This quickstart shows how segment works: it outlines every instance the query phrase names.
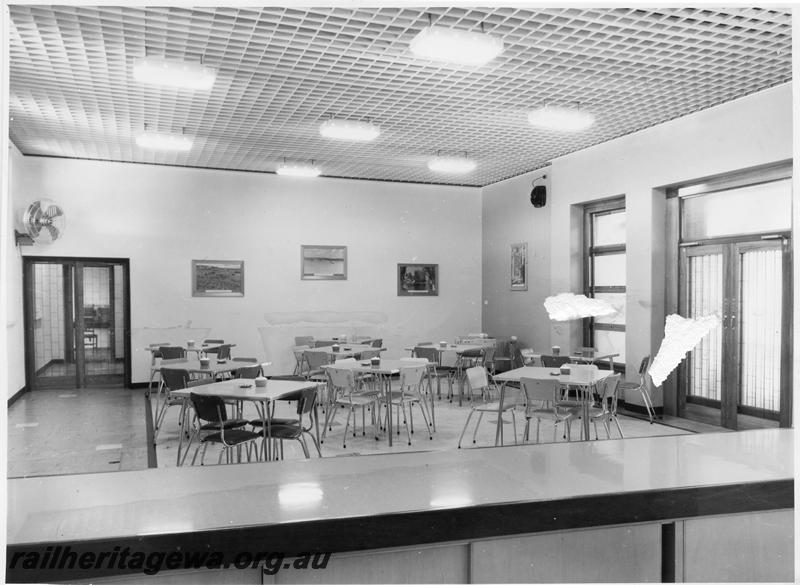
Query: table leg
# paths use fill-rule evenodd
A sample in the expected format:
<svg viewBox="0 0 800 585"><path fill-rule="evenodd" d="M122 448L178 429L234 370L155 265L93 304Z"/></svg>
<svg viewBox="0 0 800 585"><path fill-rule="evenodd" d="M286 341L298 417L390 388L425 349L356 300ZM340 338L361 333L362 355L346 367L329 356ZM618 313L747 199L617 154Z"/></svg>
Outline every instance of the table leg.
<svg viewBox="0 0 800 585"><path fill-rule="evenodd" d="M391 402L391 374L383 375L384 374L379 374L383 388L387 411L387 423L388 443L391 448L393 444L392 417Z"/></svg>
<svg viewBox="0 0 800 585"><path fill-rule="evenodd" d="M187 414L188 410L187 405L187 399L182 400L180 415L179 413L179 442L177 450L177 458L176 465L181 466L182 462L181 457L181 453L183 442L184 433L187 426Z"/></svg>
<svg viewBox="0 0 800 585"><path fill-rule="evenodd" d="M502 412L500 408L498 415L496 426L495 446L498 446L500 444L502 432ZM504 397L506 389L506 383L504 380L500 387L499 398L499 403L501 406L504 402Z"/></svg>

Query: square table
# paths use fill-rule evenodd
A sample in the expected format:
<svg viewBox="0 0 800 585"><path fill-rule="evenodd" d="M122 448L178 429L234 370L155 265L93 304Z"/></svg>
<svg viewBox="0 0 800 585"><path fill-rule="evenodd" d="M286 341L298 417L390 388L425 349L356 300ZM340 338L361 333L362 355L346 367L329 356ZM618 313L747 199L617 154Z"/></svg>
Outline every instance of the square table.
<svg viewBox="0 0 800 585"><path fill-rule="evenodd" d="M306 349L305 351L326 353L330 356L347 358L348 357L355 357L366 351L372 351L383 352L387 350L385 347L375 348L369 345L361 344L340 344L339 351L334 351L332 346L326 346Z"/></svg>
<svg viewBox="0 0 800 585"><path fill-rule="evenodd" d="M241 378L222 381L184 389L175 390L170 392L171 397L183 399L179 419L182 423L177 456L177 464L182 465L181 453L184 431L188 425L188 408L191 393L207 396L217 396L226 400L247 401L256 403L265 431L264 438L267 447L264 451L267 455L268 461L271 457L271 450L268 440L270 419L269 414L269 403L294 392L317 387L320 383L312 381L267 380L266 385L262 387L256 386L254 380ZM189 445L187 445L183 460L188 454Z"/></svg>
<svg viewBox="0 0 800 585"><path fill-rule="evenodd" d="M597 382L613 374L613 370L593 370L590 379L586 380L575 376L572 372L566 375L561 373L560 368L551 368L527 366L494 375L493 380L502 382L500 390L500 400L502 404L505 392L506 383L510 381L518 382L523 378L531 378L541 380L551 380L555 377L561 385L587 386L587 390L582 400L583 410L583 423L585 440L589 439L589 425L588 414L591 401L591 393L588 389ZM497 446L500 438L502 425L501 417L498 417L495 446Z"/></svg>

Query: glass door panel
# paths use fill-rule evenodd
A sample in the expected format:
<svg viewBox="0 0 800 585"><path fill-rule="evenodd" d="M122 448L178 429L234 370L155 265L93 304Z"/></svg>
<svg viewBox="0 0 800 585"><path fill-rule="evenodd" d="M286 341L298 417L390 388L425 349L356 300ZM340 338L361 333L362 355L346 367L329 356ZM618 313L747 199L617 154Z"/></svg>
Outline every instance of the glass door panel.
<svg viewBox="0 0 800 585"><path fill-rule="evenodd" d="M686 315L693 318L715 313L719 315L723 315L724 283L723 279L724 253L720 246L705 246L691 249L687 252L686 286L687 292ZM689 401L697 397L704 401L720 402L721 398L722 376L722 328L716 328L708 335L702 338L701 342L690 352L687 362L688 377L686 387L686 396Z"/></svg>
<svg viewBox="0 0 800 585"><path fill-rule="evenodd" d="M782 252L778 243L768 243L756 247L740 245L737 250L739 279L738 284L740 318L739 322L740 386L739 405L749 407L777 415L780 409L781 371L781 355L783 264Z"/></svg>

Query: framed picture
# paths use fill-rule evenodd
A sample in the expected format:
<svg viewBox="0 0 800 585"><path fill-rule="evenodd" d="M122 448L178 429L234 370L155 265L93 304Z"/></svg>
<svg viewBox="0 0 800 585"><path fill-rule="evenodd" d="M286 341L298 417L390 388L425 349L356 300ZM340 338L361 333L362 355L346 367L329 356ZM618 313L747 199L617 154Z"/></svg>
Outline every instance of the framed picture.
<svg viewBox="0 0 800 585"><path fill-rule="evenodd" d="M437 296L439 288L438 277L438 264L403 264L398 264L397 284L398 296Z"/></svg>
<svg viewBox="0 0 800 585"><path fill-rule="evenodd" d="M527 280L528 273L527 268L527 243L517 243L511 245L510 262L510 286L511 290L527 290L528 287Z"/></svg>
<svg viewBox="0 0 800 585"><path fill-rule="evenodd" d="M301 279L318 280L347 280L347 246L307 245L301 245Z"/></svg>
<svg viewBox="0 0 800 585"><path fill-rule="evenodd" d="M206 260L192 260L192 279L193 287L192 296L219 297L244 297L244 261Z"/></svg>

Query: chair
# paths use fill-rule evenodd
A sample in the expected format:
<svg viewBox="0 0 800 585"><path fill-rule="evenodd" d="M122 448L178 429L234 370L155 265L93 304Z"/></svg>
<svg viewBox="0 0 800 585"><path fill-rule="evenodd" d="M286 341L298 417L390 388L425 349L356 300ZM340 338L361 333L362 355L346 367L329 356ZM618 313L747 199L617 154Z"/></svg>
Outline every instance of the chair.
<svg viewBox="0 0 800 585"><path fill-rule="evenodd" d="M499 418L504 413L510 411L512 415L515 444L517 440L516 419L514 409L518 401L518 391L514 388L507 387L502 401L474 403L467 417L458 442L458 448L461 448L462 441L472 416L477 412L479 416L474 429L472 443L476 443L477 432L484 414L488 412L496 414ZM490 385L486 369L481 365L467 369L466 374L467 382L471 392L480 391L482 397ZM498 421L501 426L501 438L502 436L502 421Z"/></svg>
<svg viewBox="0 0 800 585"><path fill-rule="evenodd" d="M322 367L322 366L330 364L330 358L328 353L323 351L315 351L312 349L303 351L303 359L306 365L305 367L306 373L305 372L306 379L320 382L324 382L328 380Z"/></svg>
<svg viewBox="0 0 800 585"><path fill-rule="evenodd" d="M292 375L303 375L305 371L306 366L303 354L306 350L311 349L311 345L300 345L292 348L293 353L295 360L295 367Z"/></svg>
<svg viewBox="0 0 800 585"><path fill-rule="evenodd" d="M354 370L347 368L338 368L334 366L326 369L328 378L329 398L330 407L327 412L321 442L325 437L328 430L332 430L332 424L339 406L347 409L348 413L343 436L343 448L346 448L346 441L351 415L353 419L353 436L356 437L356 427L355 410L360 407L362 414L362 435L366 435L365 416L365 409L370 408L372 416L372 423L375 430L375 438L378 439L375 416L379 395L377 391L360 391L357 385Z"/></svg>
<svg viewBox="0 0 800 585"><path fill-rule="evenodd" d="M529 441L530 419L536 418L537 422L536 431L536 443L540 442L540 423L542 419L551 420L554 424L554 442L556 441L558 425L564 423L566 427L565 437L571 442L571 433L570 422L573 416L573 410L563 409L558 406L559 392L559 380L543 380L523 377L520 381L525 398L526 406L526 424L523 436L523 442Z"/></svg>
<svg viewBox="0 0 800 585"><path fill-rule="evenodd" d="M401 357L400 361L410 365L423 365L427 368L423 380L423 385L430 400L429 409L430 407L431 425L434 432L436 431L435 404L434 393L432 388L431 375L432 371L436 366L425 358L411 357Z"/></svg>
<svg viewBox="0 0 800 585"><path fill-rule="evenodd" d="M413 406L417 405L420 409L429 434L429 439L433 439L427 410L427 406L421 392L421 387L428 368L427 363L417 363L412 365L400 367L399 389L391 391L388 399L389 409L386 416L392 416L391 407L397 407L397 434L400 435L399 415L402 410L409 445L411 445L411 435L413 431ZM408 405L408 414L405 410Z"/></svg>
<svg viewBox="0 0 800 585"><path fill-rule="evenodd" d="M222 456L226 454L226 460L230 463L230 448L247 443L247 454L248 462L251 461L251 446L255 449L256 459L258 455L258 449L254 442L262 436L258 433L243 429L238 426L234 428L229 428L226 407L224 401L219 396L207 396L190 393L190 399L197 418L202 428L207 425L219 429L202 436L193 456L192 465L195 463L200 446L204 446L200 464L203 465L207 447L209 443L214 443L222 446L217 464L222 463ZM238 425L239 421L234 424Z"/></svg>
<svg viewBox="0 0 800 585"><path fill-rule="evenodd" d="M168 346L168 342L163 342L159 343L152 343L148 345L151 352L151 360L150 379L149 379L147 395L149 397L155 377L160 373L160 365L159 361L162 357L160 349L163 346Z"/></svg>
<svg viewBox="0 0 800 585"><path fill-rule="evenodd" d="M650 423L653 424L656 417L655 412L650 394L650 382L648 381L649 373L649 368L651 364L651 356L646 354L641 361L639 369L639 383L620 382L619 387L623 390L630 389L639 390L646 408Z"/></svg>
<svg viewBox="0 0 800 585"><path fill-rule="evenodd" d="M268 439L281 441L280 446L280 458L283 459L283 440L294 440L299 442L307 460L311 457L305 440L305 435L309 435L317 450L320 457L322 457L319 441L320 437L317 410L317 388L308 388L287 394L272 402L274 412L275 403L279 401L292 402L297 402L296 412L298 417L294 419L277 418L271 415L267 429L263 429L263 420L257 419L249 422L252 426L261 428L259 432ZM308 427L304 423L304 417L307 417ZM313 429L317 435L312 434Z"/></svg>
<svg viewBox="0 0 800 585"><path fill-rule="evenodd" d="M572 361L569 356L563 356L541 355L540 357L543 367L552 368L559 368L563 365L568 364Z"/></svg>
<svg viewBox="0 0 800 585"><path fill-rule="evenodd" d="M226 419L223 424L211 422L202 423L198 420L196 412L194 412L192 426L192 431L190 435L181 459L179 465L183 465L192 443L200 434L204 432L208 433L221 431L224 426L225 430L245 427L250 422L242 418ZM213 379L208 377L197 380L192 380L187 384L186 388L194 388L213 383Z"/></svg>
<svg viewBox="0 0 800 585"><path fill-rule="evenodd" d="M217 353L217 360L224 360L231 359L231 352L232 344L223 344L218 348L210 353Z"/></svg>
<svg viewBox="0 0 800 585"><path fill-rule="evenodd" d="M314 343L314 336L296 336L294 339L294 346L312 346Z"/></svg>
<svg viewBox="0 0 800 585"><path fill-rule="evenodd" d="M205 345L219 345L224 344L224 339L204 339L202 343ZM219 348L215 347L214 348L204 349L204 353L209 354L215 354L219 352Z"/></svg>
<svg viewBox="0 0 800 585"><path fill-rule="evenodd" d="M258 377L263 375L262 365L257 363L245 366L244 366L235 370L235 377L238 378L254 379Z"/></svg>
<svg viewBox="0 0 800 585"><path fill-rule="evenodd" d="M448 382L450 400L452 400L452 386L453 378L456 372L455 366L442 366L440 359L441 355L437 348L433 346L418 346L413 349L413 357L420 358L424 358L434 365L429 371L430 374L436 377L437 385L437 395L441 400L441 386L440 381L442 377L446 378Z"/></svg>
<svg viewBox="0 0 800 585"><path fill-rule="evenodd" d="M484 348L480 347L475 347L477 348L464 350L458 354L455 365L457 378L459 386L459 405L461 405L463 394L462 389L466 370L472 367L484 365ZM469 397L470 401L472 397L471 392Z"/></svg>
<svg viewBox="0 0 800 585"><path fill-rule="evenodd" d="M611 438L610 427L610 421L614 421L621 438L625 438L617 416L617 405L619 385L621 374L615 374L605 378L598 383L598 393L600 397L600 408L592 407L589 413L589 419L593 424L595 432L595 439L598 440L597 423L600 420L603 424L609 439Z"/></svg>
<svg viewBox="0 0 800 585"><path fill-rule="evenodd" d="M316 348L329 347L337 344L337 342L336 341L328 340L318 340L313 343L313 346Z"/></svg>
<svg viewBox="0 0 800 585"><path fill-rule="evenodd" d="M383 340L381 339L373 339L370 344L372 347L377 348L382 348L383 344Z"/></svg>
<svg viewBox="0 0 800 585"><path fill-rule="evenodd" d="M180 369L170 369L162 368L160 372L161 382L156 399L156 405L154 419L154 435L153 437L154 445L165 418L167 410L172 406L183 406L183 399L172 398L169 393L174 390L187 388L190 378L188 370Z"/></svg>

